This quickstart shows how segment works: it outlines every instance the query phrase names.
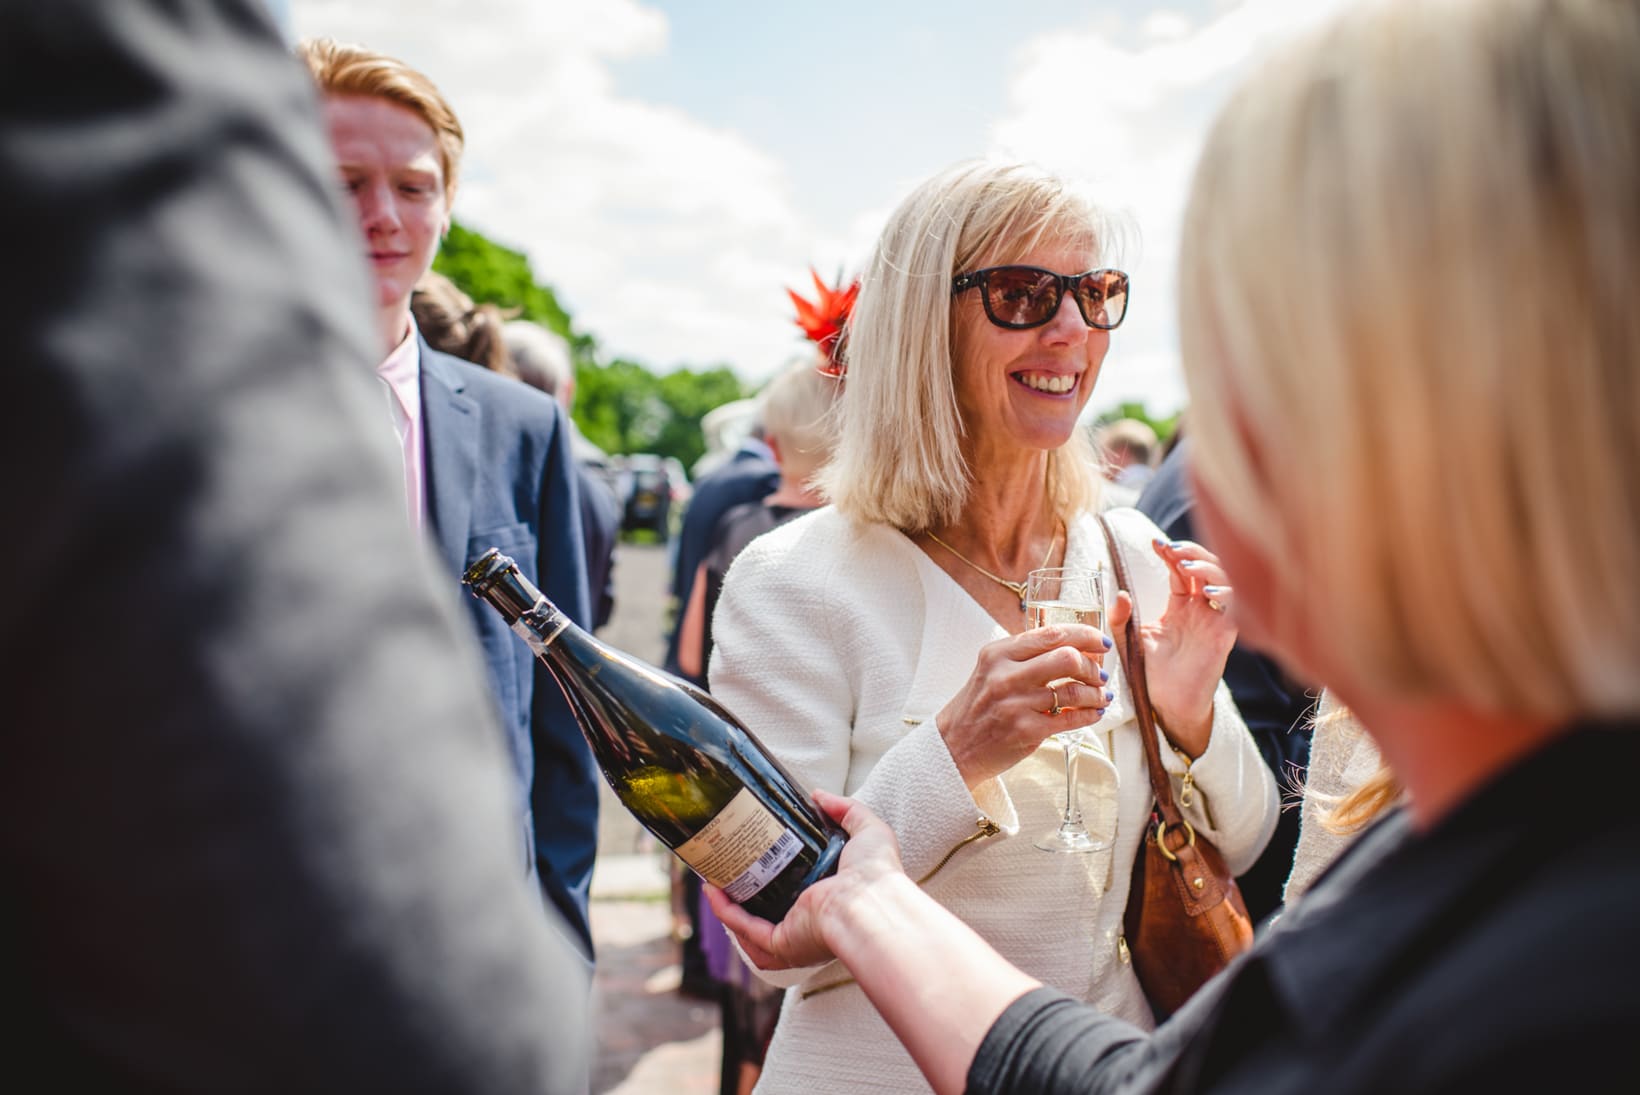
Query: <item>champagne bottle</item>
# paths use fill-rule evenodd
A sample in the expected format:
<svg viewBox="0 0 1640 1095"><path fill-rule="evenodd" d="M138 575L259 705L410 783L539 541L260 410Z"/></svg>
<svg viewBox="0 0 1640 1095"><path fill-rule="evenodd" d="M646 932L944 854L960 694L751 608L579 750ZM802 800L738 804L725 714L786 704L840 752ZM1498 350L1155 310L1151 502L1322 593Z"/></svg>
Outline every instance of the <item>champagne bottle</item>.
<svg viewBox="0 0 1640 1095"><path fill-rule="evenodd" d="M567 698L605 778L630 813L697 873L755 914L779 922L806 887L835 871L846 833L822 811L740 721L704 691L605 644L575 624L523 576L513 560L493 547L467 569L462 582L496 609L550 671Z"/></svg>

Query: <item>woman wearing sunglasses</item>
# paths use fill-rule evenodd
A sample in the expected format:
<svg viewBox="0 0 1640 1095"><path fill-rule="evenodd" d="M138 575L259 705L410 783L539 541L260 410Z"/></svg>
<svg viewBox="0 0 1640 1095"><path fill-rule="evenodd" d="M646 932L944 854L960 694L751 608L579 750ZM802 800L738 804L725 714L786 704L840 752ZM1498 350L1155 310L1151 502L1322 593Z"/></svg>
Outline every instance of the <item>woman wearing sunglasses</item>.
<svg viewBox="0 0 1640 1095"><path fill-rule="evenodd" d="M711 691L741 716L805 786L858 796L894 827L908 872L936 899L1031 976L1147 1027L1152 1015L1124 953L1120 922L1151 797L1129 689L1101 631L1084 624L1029 630L1024 602L1025 575L1036 567L1109 563L1097 513L1099 477L1086 431L1077 427L1128 299L1128 276L1103 263L1100 215L1064 181L1025 166L977 162L952 167L919 187L891 217L869 262L847 336L834 456L819 478L829 505L754 540L729 569L714 621ZM1231 594L1215 557L1195 544L1161 542L1159 530L1135 510L1110 513L1137 593L1153 700L1167 735L1161 753L1190 793L1189 820L1239 871L1254 861L1276 823L1277 791L1220 678L1235 632L1222 611ZM915 1066L845 969L835 964L770 976L791 988L766 1061L760 1091L915 1091L925 1086ZM1079 798L1099 850L1056 855L1033 844L1058 824L1066 790L1065 756L1049 735L1091 724L1077 765ZM1128 616L1124 598L1107 621L1114 632Z"/></svg>
<svg viewBox="0 0 1640 1095"><path fill-rule="evenodd" d="M1036 985L1041 977L1010 965L895 870L892 833L853 806L840 874L810 889L777 931L736 907L721 913L765 965L842 955L942 1093L1238 1092L1271 1095L1591 1090L1632 1071L1640 962L1640 816L1625 785L1640 766L1640 308L1640 4L1607 0L1394 0L1353 6L1312 38L1264 61L1211 128L1181 231L1181 345L1191 398L1198 514L1237 586L1233 610L1246 636L1304 679L1324 685L1367 726L1407 796L1363 832L1261 939L1155 1033ZM1500 306L1499 286L1530 283Z"/></svg>

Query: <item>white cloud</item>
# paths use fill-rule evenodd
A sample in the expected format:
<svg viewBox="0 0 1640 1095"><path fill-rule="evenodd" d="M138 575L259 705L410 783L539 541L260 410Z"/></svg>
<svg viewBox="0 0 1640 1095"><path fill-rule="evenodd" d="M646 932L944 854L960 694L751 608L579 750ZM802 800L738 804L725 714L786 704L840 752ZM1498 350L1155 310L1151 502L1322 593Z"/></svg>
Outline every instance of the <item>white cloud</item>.
<svg viewBox="0 0 1640 1095"><path fill-rule="evenodd" d="M605 354L635 359L657 369L730 362L750 380L774 372L794 347L794 329L780 310L780 287L804 269L817 234L793 206L784 166L737 134L713 127L665 104L623 97L612 81L611 62L665 51L669 32L663 14L630 0L293 0L291 23L296 36L327 35L398 55L433 78L461 115L468 137L455 216L529 256L538 277L554 286L580 329L597 337Z"/></svg>
<svg viewBox="0 0 1640 1095"><path fill-rule="evenodd" d="M1153 12L1130 28L1107 10L1090 18L1087 29L1044 33L1021 50L1010 83L1009 112L992 127L993 151L1033 160L1089 181L1099 201L1133 220L1143 245L1128 264L1134 279L1132 310L1118 335L1090 409L1098 412L1124 399L1141 398L1159 413L1183 404L1185 395L1177 359L1175 292L1179 232L1191 174L1200 145L1219 103L1260 52L1350 0L1247 0L1197 25L1174 11ZM1041 88L1096 87L1102 109L1091 122L1080 122L1072 113L1074 94L1041 95Z"/></svg>
<svg viewBox="0 0 1640 1095"><path fill-rule="evenodd" d="M826 224L798 204L791 166L744 135L666 104L624 94L616 81L617 62L666 55L672 47L666 15L638 0L288 0L290 29L298 36L324 34L394 53L427 72L453 101L469 132L456 216L529 256L538 277L554 286L579 328L597 337L606 356L627 356L657 370L727 363L751 383L769 376L801 348L782 288L807 292L810 263L829 279L863 261L889 209L867 209ZM946 163L976 150L974 145L941 147L988 133L992 150L1020 155L1089 179L1103 201L1133 218L1143 245L1128 261L1135 280L1133 312L1113 347L1094 409L1139 397L1160 413L1181 405L1172 304L1177 231L1192 162L1213 109L1259 48L1348 0L1247 0L1238 4L1176 0L1146 11L1111 5L1092 11L1076 26L1045 31L996 65L1011 72L1009 93L993 118L978 117L952 134L918 134L930 157ZM889 104L931 75L907 62L903 71L873 71L874 93ZM745 90L769 100L769 111L793 110L790 89L764 83ZM1073 114L1082 87L1099 86L1097 116ZM758 20L752 19L737 49L758 50ZM859 147L853 170L871 171L873 148ZM916 180L874 189L896 201ZM728 70L699 73L703 81L736 79ZM928 64L938 66L940 38L932 36Z"/></svg>
<svg viewBox="0 0 1640 1095"><path fill-rule="evenodd" d="M1145 37L1155 40L1164 40L1184 37L1190 32L1191 24L1187 17L1175 11L1156 11L1146 16L1140 25L1141 32Z"/></svg>

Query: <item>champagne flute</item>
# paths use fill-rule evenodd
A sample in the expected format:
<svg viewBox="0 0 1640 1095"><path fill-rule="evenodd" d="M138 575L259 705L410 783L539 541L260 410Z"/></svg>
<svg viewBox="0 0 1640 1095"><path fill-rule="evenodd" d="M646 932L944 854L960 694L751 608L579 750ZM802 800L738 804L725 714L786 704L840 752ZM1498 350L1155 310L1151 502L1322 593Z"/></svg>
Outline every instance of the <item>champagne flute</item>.
<svg viewBox="0 0 1640 1095"><path fill-rule="evenodd" d="M1026 606L1031 627L1039 627L1067 623L1082 623L1103 629L1105 608L1103 567L1096 563L1088 567L1070 568L1045 568L1032 571L1027 576ZM1076 853L1097 851L1109 846L1107 841L1090 833L1085 826L1078 800L1077 763L1083 738L1089 727L1085 723L1052 735L1065 750L1066 792L1061 824L1034 842L1034 847L1051 852ZM1080 718L1080 711L1067 717Z"/></svg>

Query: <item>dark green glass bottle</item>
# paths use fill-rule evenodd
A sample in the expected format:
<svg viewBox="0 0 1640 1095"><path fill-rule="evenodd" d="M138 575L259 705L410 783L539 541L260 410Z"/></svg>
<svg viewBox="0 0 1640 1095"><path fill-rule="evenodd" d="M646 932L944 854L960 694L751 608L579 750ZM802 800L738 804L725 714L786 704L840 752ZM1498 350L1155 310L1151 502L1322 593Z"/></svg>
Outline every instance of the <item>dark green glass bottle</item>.
<svg viewBox="0 0 1640 1095"><path fill-rule="evenodd" d="M606 780L636 819L702 877L759 916L778 922L808 885L834 872L846 834L812 800L741 722L706 692L601 642L558 610L524 577L512 559L493 548L470 567L462 579L473 593L495 607L544 663L565 694Z"/></svg>

